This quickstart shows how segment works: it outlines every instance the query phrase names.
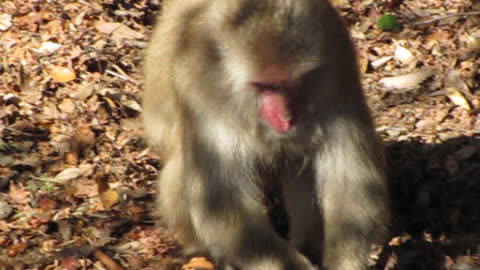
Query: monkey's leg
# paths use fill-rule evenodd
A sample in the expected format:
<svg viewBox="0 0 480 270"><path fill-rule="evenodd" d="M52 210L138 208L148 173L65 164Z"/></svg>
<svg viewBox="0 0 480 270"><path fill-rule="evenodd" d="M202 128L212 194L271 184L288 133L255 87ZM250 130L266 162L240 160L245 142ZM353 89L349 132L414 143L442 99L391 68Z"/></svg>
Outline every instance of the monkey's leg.
<svg viewBox="0 0 480 270"><path fill-rule="evenodd" d="M289 234L290 242L313 262L316 264L321 265L323 238L323 222L317 201L314 183L314 174L310 165L299 175L289 175L289 179L284 179L283 184L283 193L285 205L288 214L290 227Z"/></svg>
<svg viewBox="0 0 480 270"><path fill-rule="evenodd" d="M242 269L255 270L308 270L315 269L307 259L276 234L271 226L261 198L261 191L255 181L251 179L253 173L248 172L248 167L239 168L238 164L245 164L245 161L235 161L217 158L212 154L208 160L218 165L209 172L205 164L191 171L189 198L192 219L197 237L211 252L212 256Z"/></svg>
<svg viewBox="0 0 480 270"><path fill-rule="evenodd" d="M383 173L383 167L380 148L376 146L376 141L373 134L369 134L361 127L346 121L330 125L332 129L323 142L326 146L322 152L317 155L315 162L317 173L317 187L319 199L321 203L325 225L323 265L329 270L354 270L367 269L367 257L372 243L380 238L384 231L388 220L388 198L386 184Z"/></svg>
<svg viewBox="0 0 480 270"><path fill-rule="evenodd" d="M183 171L183 162L182 155L178 152L168 159L160 174L158 182L159 187L158 202L160 214L169 227L174 229L175 235L177 239L183 246L182 253L186 256L205 254L205 248L201 246L196 239L195 232L191 220L187 197L185 199L186 190L185 181L182 173Z"/></svg>

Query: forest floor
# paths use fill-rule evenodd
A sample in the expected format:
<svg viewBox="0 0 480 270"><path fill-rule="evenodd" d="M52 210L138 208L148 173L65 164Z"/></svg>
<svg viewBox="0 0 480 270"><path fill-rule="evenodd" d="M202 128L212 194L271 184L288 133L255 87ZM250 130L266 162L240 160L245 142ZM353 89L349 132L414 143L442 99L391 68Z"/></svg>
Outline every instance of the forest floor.
<svg viewBox="0 0 480 270"><path fill-rule="evenodd" d="M115 0L1 0L0 9L0 269L173 269L182 267L175 242L153 216L156 177L161 167L161 159L149 153L142 138L141 113L142 77L140 73L143 52L162 1L148 0L119 1ZM348 24L357 47L363 82L379 133L386 146L393 212L390 238L386 242L373 248L370 256L372 269L409 269L480 270L480 73L480 2L465 0L384 0L335 0L336 4ZM379 29L377 22L383 14L392 14L399 18L403 29L393 32Z"/></svg>

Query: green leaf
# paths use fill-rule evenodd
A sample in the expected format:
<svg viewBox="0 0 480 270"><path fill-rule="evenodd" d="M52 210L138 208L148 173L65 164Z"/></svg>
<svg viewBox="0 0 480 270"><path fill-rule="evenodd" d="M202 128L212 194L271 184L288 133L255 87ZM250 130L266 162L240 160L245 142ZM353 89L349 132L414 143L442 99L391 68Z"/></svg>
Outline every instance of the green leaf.
<svg viewBox="0 0 480 270"><path fill-rule="evenodd" d="M402 27L396 16L389 14L385 14L381 16L377 23L379 28L383 30L399 31L401 28Z"/></svg>

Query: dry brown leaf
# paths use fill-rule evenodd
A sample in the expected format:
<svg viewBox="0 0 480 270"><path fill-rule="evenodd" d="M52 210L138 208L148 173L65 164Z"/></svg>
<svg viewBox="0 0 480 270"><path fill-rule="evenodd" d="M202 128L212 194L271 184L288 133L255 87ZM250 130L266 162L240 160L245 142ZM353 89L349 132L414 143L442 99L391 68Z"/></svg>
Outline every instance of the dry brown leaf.
<svg viewBox="0 0 480 270"><path fill-rule="evenodd" d="M90 83L83 85L79 90L72 95L73 98L80 100L84 100L91 96L93 93L95 89L95 84L91 83Z"/></svg>
<svg viewBox="0 0 480 270"><path fill-rule="evenodd" d="M12 16L9 14L0 14L0 31L5 31L9 29L12 25Z"/></svg>
<svg viewBox="0 0 480 270"><path fill-rule="evenodd" d="M107 209L109 209L119 201L120 197L119 193L116 190L112 189L108 189L100 193L100 198L102 202L104 207Z"/></svg>
<svg viewBox="0 0 480 270"><path fill-rule="evenodd" d="M6 201L0 198L0 220L2 219L6 219L12 214L13 210L13 209L10 204Z"/></svg>
<svg viewBox="0 0 480 270"><path fill-rule="evenodd" d="M81 269L81 263L80 263L78 258L74 257L69 257L62 260L61 260L60 264L60 268L63 270L74 270Z"/></svg>
<svg viewBox="0 0 480 270"><path fill-rule="evenodd" d="M458 90L467 93L471 92L468 85L462 77L461 73L457 70L451 70L447 75L444 81L445 86L448 87L456 88Z"/></svg>
<svg viewBox="0 0 480 270"><path fill-rule="evenodd" d="M76 79L76 75L74 71L66 67L58 66L53 66L49 68L49 73L52 77L52 78L61 83L65 83L73 80Z"/></svg>
<svg viewBox="0 0 480 270"><path fill-rule="evenodd" d="M88 178L83 178L83 177L73 181L71 181L67 187L67 192L69 196L81 196L94 197L99 195L98 188L98 186L95 180Z"/></svg>
<svg viewBox="0 0 480 270"><path fill-rule="evenodd" d="M0 231L3 232L9 232L11 231L10 227L9 227L7 222L4 220L0 220Z"/></svg>
<svg viewBox="0 0 480 270"><path fill-rule="evenodd" d="M182 269L187 270L214 270L215 268L213 264L205 258L203 257L194 257L196 258L192 258L188 263L183 265L182 268Z"/></svg>
<svg viewBox="0 0 480 270"><path fill-rule="evenodd" d="M470 111L471 107L469 103L463 94L455 88L451 87L448 87L444 89L444 90L446 94L452 102L456 105L464 108Z"/></svg>
<svg viewBox="0 0 480 270"><path fill-rule="evenodd" d="M0 247L4 247L10 244L11 240L10 239L7 235L0 235Z"/></svg>
<svg viewBox="0 0 480 270"><path fill-rule="evenodd" d="M59 241L54 239L48 239L40 243L41 250L46 253L51 253L51 254L55 252L58 247L59 243Z"/></svg>
<svg viewBox="0 0 480 270"><path fill-rule="evenodd" d="M7 255L10 257L14 257L23 252L28 248L28 244L25 242L21 242L17 244L15 244L13 245L8 248Z"/></svg>
<svg viewBox="0 0 480 270"><path fill-rule="evenodd" d="M384 84L384 86L390 90L409 90L414 88L418 86L422 82L429 77L434 75L437 70L431 67L425 67L419 70L419 71L403 75L396 76L384 78L380 80L380 83Z"/></svg>
<svg viewBox="0 0 480 270"><path fill-rule="evenodd" d="M78 164L78 158L79 156L78 152L74 151L70 151L72 152L67 152L65 155L65 159L66 163L70 165L74 165Z"/></svg>
<svg viewBox="0 0 480 270"><path fill-rule="evenodd" d="M348 0L333 0L331 1L333 5L339 8L350 8L351 6Z"/></svg>
<svg viewBox="0 0 480 270"><path fill-rule="evenodd" d="M95 25L96 29L101 32L107 34L111 34L113 40L132 39L141 39L143 38L143 34L136 31L123 24L119 23L115 23L99 21Z"/></svg>
<svg viewBox="0 0 480 270"><path fill-rule="evenodd" d="M61 48L62 45L60 44L48 41L42 43L39 48L37 48L31 49L34 51L41 54L49 54L54 52Z"/></svg>
<svg viewBox="0 0 480 270"><path fill-rule="evenodd" d="M394 58L391 56L385 56L387 57L382 57L371 62L371 66L375 69L385 64L392 59Z"/></svg>
<svg viewBox="0 0 480 270"><path fill-rule="evenodd" d="M393 253L389 255L387 260L385 264L384 270L387 270L396 269L396 265L398 264L398 258L396 254L394 253Z"/></svg>
<svg viewBox="0 0 480 270"><path fill-rule="evenodd" d="M88 125L79 125L74 134L72 137L72 146L73 150L78 152L93 145L95 142L95 134Z"/></svg>
<svg viewBox="0 0 480 270"><path fill-rule="evenodd" d="M83 175L84 174L84 170L79 168L74 167L72 168L67 168L62 171L55 176L55 180L61 182L71 180Z"/></svg>
<svg viewBox="0 0 480 270"><path fill-rule="evenodd" d="M122 104L127 107L135 111L140 112L142 111L141 105L136 101L132 99L125 97L127 96L122 96L121 101Z"/></svg>
<svg viewBox="0 0 480 270"><path fill-rule="evenodd" d="M51 35L53 35L60 36L64 34L64 24L62 20L51 20L45 25L44 25L43 29Z"/></svg>
<svg viewBox="0 0 480 270"><path fill-rule="evenodd" d="M123 270L124 268L116 262L108 255L99 249L96 249L94 252L95 257L109 270Z"/></svg>
<svg viewBox="0 0 480 270"><path fill-rule="evenodd" d="M43 197L39 199L38 202L39 207L43 210L49 211L50 210L56 209L58 205L57 201L51 199L46 197Z"/></svg>
<svg viewBox="0 0 480 270"><path fill-rule="evenodd" d="M76 109L75 103L70 98L66 98L64 99L63 99L59 105L58 104L59 109L65 113L69 113L71 114L75 112L75 107Z"/></svg>
<svg viewBox="0 0 480 270"><path fill-rule="evenodd" d="M392 238L388 244L388 245L393 246L398 246L412 239L412 237L410 235L406 234L407 235L397 236L393 238Z"/></svg>
<svg viewBox="0 0 480 270"><path fill-rule="evenodd" d="M462 61L460 65L460 75L466 78L473 78L478 75L478 68L477 64L473 61Z"/></svg>
<svg viewBox="0 0 480 270"><path fill-rule="evenodd" d="M402 46L398 45L396 48L395 53L395 59L402 63L403 64L407 64L411 63L416 60L415 56L406 48Z"/></svg>
<svg viewBox="0 0 480 270"><path fill-rule="evenodd" d="M359 71L362 73L366 73L367 71L369 62L368 55L362 51L359 51L358 54L358 63Z"/></svg>
<svg viewBox="0 0 480 270"><path fill-rule="evenodd" d="M13 204L25 204L30 202L30 198L31 192L25 189L23 186L19 185L18 186L12 183L11 183L9 187L8 200L10 202Z"/></svg>
<svg viewBox="0 0 480 270"><path fill-rule="evenodd" d="M41 13L31 13L21 17L18 17L15 21L19 28L23 28L33 32L37 32L38 26L41 22L43 18L42 17Z"/></svg>

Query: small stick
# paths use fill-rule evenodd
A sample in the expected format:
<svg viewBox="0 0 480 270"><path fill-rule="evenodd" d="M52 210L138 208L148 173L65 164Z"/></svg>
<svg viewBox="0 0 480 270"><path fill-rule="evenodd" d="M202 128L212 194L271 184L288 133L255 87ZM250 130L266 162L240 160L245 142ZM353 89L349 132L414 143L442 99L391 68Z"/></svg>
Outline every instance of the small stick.
<svg viewBox="0 0 480 270"><path fill-rule="evenodd" d="M471 12L466 12L451 14L446 15L434 18L416 22L413 22L412 25L416 25L427 24L431 23L445 19L453 17L467 16L476 15L480 15L480 11L473 11Z"/></svg>

